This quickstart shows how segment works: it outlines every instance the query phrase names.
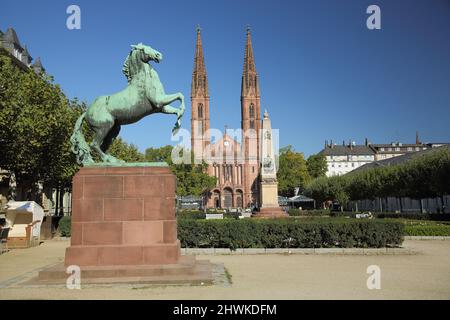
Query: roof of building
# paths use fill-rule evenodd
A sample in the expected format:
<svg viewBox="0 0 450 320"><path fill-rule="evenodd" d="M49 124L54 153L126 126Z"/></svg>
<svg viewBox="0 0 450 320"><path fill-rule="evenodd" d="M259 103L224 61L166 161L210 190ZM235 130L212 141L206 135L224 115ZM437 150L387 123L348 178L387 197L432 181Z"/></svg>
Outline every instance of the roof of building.
<svg viewBox="0 0 450 320"><path fill-rule="evenodd" d="M370 146L376 149L385 148L397 148L414 147L412 148L419 147L427 147L427 145L421 143L419 144L412 144L404 143L406 144L400 143L392 143L390 144L371 144ZM378 149L377 151L379 151Z"/></svg>
<svg viewBox="0 0 450 320"><path fill-rule="evenodd" d="M411 160L412 159L422 155L427 154L434 152L438 150L442 150L446 148L450 150L450 143L445 145L416 152L407 153L403 155L377 161L373 161L351 171L351 173L362 171L372 168L386 166L397 165Z"/></svg>
<svg viewBox="0 0 450 320"><path fill-rule="evenodd" d="M9 42L17 45L21 47L19 40L16 33L14 29L10 27L11 28L8 28L6 32L3 36L3 41L5 42Z"/></svg>
<svg viewBox="0 0 450 320"><path fill-rule="evenodd" d="M327 156L336 156L357 155L374 155L375 151L371 148L369 146L363 145L351 145L353 146L345 145L334 145L332 146L327 146L326 148L319 152L319 153L324 155Z"/></svg>
<svg viewBox="0 0 450 320"><path fill-rule="evenodd" d="M288 199L289 202L311 202L315 200L311 198L310 198L300 194L300 195L295 196Z"/></svg>
<svg viewBox="0 0 450 320"><path fill-rule="evenodd" d="M33 64L34 67L38 67L39 68L44 69L42 65L40 57L37 57L34 63Z"/></svg>

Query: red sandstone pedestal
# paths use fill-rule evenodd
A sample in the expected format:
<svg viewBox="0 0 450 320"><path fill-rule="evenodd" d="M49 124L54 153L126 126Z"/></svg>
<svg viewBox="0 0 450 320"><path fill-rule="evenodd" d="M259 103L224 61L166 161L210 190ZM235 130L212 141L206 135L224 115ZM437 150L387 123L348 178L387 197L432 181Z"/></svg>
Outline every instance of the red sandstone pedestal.
<svg viewBox="0 0 450 320"><path fill-rule="evenodd" d="M73 178L71 245L66 250L64 265L56 266L40 272L37 281L47 283L64 280L68 277L65 268L73 264L81 268L81 283L112 283L116 282L137 283L212 283L212 267L208 261L197 261L194 256L180 256L180 243L177 237L177 226L175 216L175 192L176 180L168 167L149 167L83 167Z"/></svg>
<svg viewBox="0 0 450 320"><path fill-rule="evenodd" d="M267 208L262 208L256 213L252 215L252 217L257 218L285 218L289 216L281 207L265 207Z"/></svg>

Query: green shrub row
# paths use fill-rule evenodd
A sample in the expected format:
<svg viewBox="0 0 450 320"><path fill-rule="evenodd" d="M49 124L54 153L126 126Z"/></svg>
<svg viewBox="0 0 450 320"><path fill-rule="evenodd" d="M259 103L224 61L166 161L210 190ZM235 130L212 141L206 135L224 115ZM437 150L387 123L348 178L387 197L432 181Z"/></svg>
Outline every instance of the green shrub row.
<svg viewBox="0 0 450 320"><path fill-rule="evenodd" d="M64 237L70 237L71 235L71 217L69 216L64 216L59 220L59 224L58 226L60 233L61 236Z"/></svg>
<svg viewBox="0 0 450 320"><path fill-rule="evenodd" d="M450 214L434 213L372 213L373 217L381 219L405 219L418 220L439 221L450 221ZM339 211L332 211L330 214L331 217L346 217L355 218L357 213L356 212L344 211L343 212Z"/></svg>
<svg viewBox="0 0 450 320"><path fill-rule="evenodd" d="M302 210L290 208L288 211L289 216L329 216L330 214L330 210Z"/></svg>
<svg viewBox="0 0 450 320"><path fill-rule="evenodd" d="M178 236L183 247L209 248L210 247L235 249L240 248L280 248L285 247L308 248L331 247L381 247L401 245L403 239L404 225L400 222L385 220L376 221L372 220L336 219L318 219L273 219L211 220L180 219L178 223Z"/></svg>
<svg viewBox="0 0 450 320"><path fill-rule="evenodd" d="M450 236L450 225L406 225L405 228L405 235L412 236Z"/></svg>

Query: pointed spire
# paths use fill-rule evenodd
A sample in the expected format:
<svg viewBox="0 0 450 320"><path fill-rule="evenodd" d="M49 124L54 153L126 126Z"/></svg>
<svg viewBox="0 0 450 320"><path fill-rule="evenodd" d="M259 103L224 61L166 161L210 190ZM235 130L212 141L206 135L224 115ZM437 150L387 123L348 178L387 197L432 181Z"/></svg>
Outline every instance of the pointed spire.
<svg viewBox="0 0 450 320"><path fill-rule="evenodd" d="M192 78L192 82L191 95L194 96L208 96L208 87L206 70L204 60L201 36L201 29L199 24L196 29L197 33L196 48L195 50L194 67Z"/></svg>
<svg viewBox="0 0 450 320"><path fill-rule="evenodd" d="M38 74L44 73L45 71L45 69L42 64L41 61L40 57L37 57L35 61L32 66L33 70Z"/></svg>
<svg viewBox="0 0 450 320"><path fill-rule="evenodd" d="M251 36L251 31L249 26L247 24L246 33L246 41L244 61L243 71L242 84L241 95L244 96L249 94L253 94L258 97L259 93L259 86L254 57Z"/></svg>
<svg viewBox="0 0 450 320"><path fill-rule="evenodd" d="M250 27L248 24L246 29L247 35L244 64L244 72L247 71L256 71L254 59L252 44L251 37L251 32Z"/></svg>
<svg viewBox="0 0 450 320"><path fill-rule="evenodd" d="M12 27L9 27L6 32L3 38L3 41L6 42L17 45L17 46L21 47L19 40L15 31Z"/></svg>

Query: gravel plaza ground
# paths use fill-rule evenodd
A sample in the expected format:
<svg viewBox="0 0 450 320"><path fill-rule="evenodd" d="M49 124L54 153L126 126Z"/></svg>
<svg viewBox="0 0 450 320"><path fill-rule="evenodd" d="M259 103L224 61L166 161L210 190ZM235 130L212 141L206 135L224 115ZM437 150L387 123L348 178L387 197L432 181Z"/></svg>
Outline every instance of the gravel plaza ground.
<svg viewBox="0 0 450 320"><path fill-rule="evenodd" d="M404 247L414 250L415 254L376 255L314 254L293 254L289 255L277 254L245 255L199 255L198 259L208 259L214 263L223 264L232 277L232 285L192 286L109 286L83 287L79 290L70 290L64 287L18 287L14 285L22 279L35 275L40 268L63 261L65 248L69 245L69 241L51 240L33 248L14 250L0 256L0 299L446 299L450 299L450 240L405 240ZM368 265L378 265L381 270L381 290L369 290L365 284L369 276L366 272Z"/></svg>

